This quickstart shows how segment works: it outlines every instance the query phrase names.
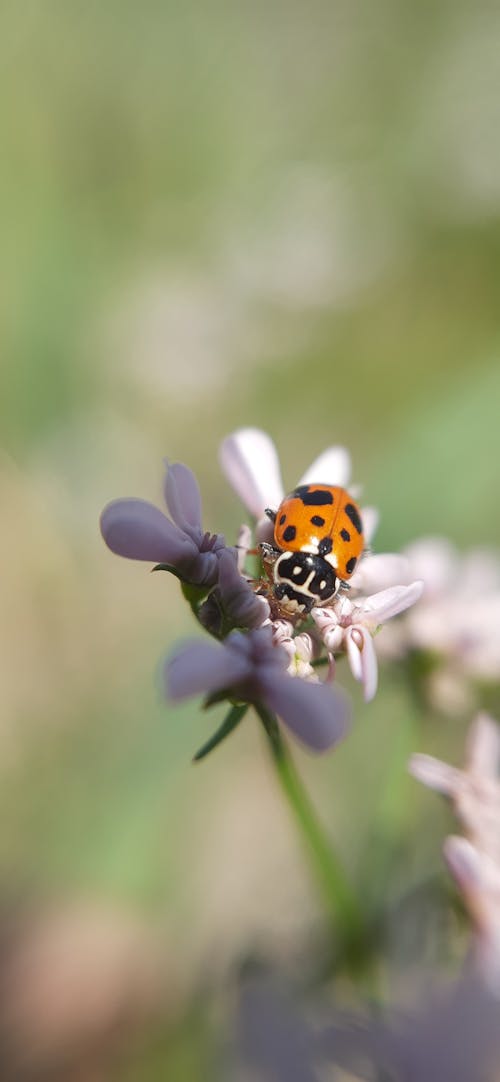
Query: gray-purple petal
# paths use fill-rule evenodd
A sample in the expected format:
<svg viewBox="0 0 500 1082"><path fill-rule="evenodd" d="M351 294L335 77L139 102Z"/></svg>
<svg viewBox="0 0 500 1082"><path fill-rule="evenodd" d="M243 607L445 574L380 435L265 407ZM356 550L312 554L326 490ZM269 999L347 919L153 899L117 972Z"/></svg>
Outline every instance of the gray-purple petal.
<svg viewBox="0 0 500 1082"><path fill-rule="evenodd" d="M300 741L311 750L318 752L324 752L342 740L348 730L350 718L350 708L348 699L343 693L327 684L311 682L288 674L275 671L261 678L261 683L264 701L269 708L274 711Z"/></svg>
<svg viewBox="0 0 500 1082"><path fill-rule="evenodd" d="M269 607L264 597L258 597L239 570L236 550L227 548L219 554L219 574L218 585L222 606L228 621L233 627L258 628L269 616Z"/></svg>
<svg viewBox="0 0 500 1082"><path fill-rule="evenodd" d="M112 500L102 512L100 522L102 536L107 545L114 553L127 558L147 561L153 563L166 563L177 565L179 561L191 560L197 556L197 549L193 541L181 531L156 507L147 501L137 498L129 498Z"/></svg>
<svg viewBox="0 0 500 1082"><path fill-rule="evenodd" d="M229 649L223 644L193 641L182 645L165 663L165 684L167 695L171 700L177 701L189 696L203 693L207 694L219 690L230 689L236 686L248 676L250 667L247 658Z"/></svg>
<svg viewBox="0 0 500 1082"><path fill-rule="evenodd" d="M168 464L164 484L164 494L167 507L174 522L178 527L198 540L202 532L201 517L201 498L198 483L192 471L185 465L181 463Z"/></svg>

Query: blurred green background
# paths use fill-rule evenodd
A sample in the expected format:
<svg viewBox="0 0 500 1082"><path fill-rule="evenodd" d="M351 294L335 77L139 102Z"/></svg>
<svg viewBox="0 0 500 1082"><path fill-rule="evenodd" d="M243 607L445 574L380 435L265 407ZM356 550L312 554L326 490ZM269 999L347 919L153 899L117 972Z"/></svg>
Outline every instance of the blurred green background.
<svg viewBox="0 0 500 1082"><path fill-rule="evenodd" d="M107 500L125 494L159 500L163 455L189 463L201 482L207 527L233 539L244 514L223 480L216 460L220 439L242 423L263 427L277 440L287 486L330 442L347 444L366 500L381 509L377 549L392 550L422 534L444 533L460 546L498 543L500 533L499 464L500 89L498 9L448 0L311 3L81 3L30 0L3 6L0 16L0 440L1 507L0 866L9 979L8 1047L30 1049L24 1069L70 1079L211 1079L230 1016L231 984L243 963L256 957L285 970L312 972L322 915L303 855L275 787L257 726L249 721L213 758L195 769L189 759L219 718L202 716L197 704L171 709L160 700L157 667L174 639L195 632L175 582L110 555L98 535L98 514ZM377 701L364 707L344 667L338 673L356 701L356 730L336 755L318 763L297 752L300 768L354 878L365 865L392 751L461 748L461 722L429 717L415 733L416 708L400 673L383 672ZM447 816L402 776L404 820L393 827L408 839L386 886L388 897L427 869L438 869Z"/></svg>

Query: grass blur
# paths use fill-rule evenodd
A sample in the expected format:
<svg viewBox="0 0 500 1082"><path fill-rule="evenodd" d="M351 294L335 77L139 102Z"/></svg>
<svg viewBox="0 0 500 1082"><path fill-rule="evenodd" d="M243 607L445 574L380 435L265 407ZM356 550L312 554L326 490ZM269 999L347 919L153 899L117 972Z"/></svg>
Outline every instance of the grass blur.
<svg viewBox="0 0 500 1082"><path fill-rule="evenodd" d="M10 953L42 913L80 913L99 985L110 910L130 930L127 951L144 942L141 995L127 995L125 979L109 980L117 1014L98 1013L81 1036L76 1018L63 1053L57 1024L50 1042L20 978L14 1043L34 1044L33 1061L77 1072L67 1048L79 1048L80 1078L207 1080L229 1020L214 1016L210 997L244 961L258 957L277 967L310 968L321 917L306 866L271 776L256 724L245 724L213 758L194 769L189 758L216 725L194 706L170 709L160 700L156 667L173 640L194 630L174 582L110 555L97 533L98 514L108 498L134 494L158 500L163 456L186 461L200 478L207 526L234 538L243 514L217 469L220 438L241 424L256 424L274 435L290 487L318 451L333 441L347 444L367 500L382 512L377 547L390 551L422 534L445 533L460 547L498 544L500 223L498 12L440 0L436 2L275 4L69 3L5 4L0 17L0 281L0 484L1 504L0 871ZM365 707L341 666L356 703L356 730L336 755L317 764L299 753L300 768L353 876L361 875L372 846L372 823L383 800L385 830L398 841L391 872L384 882L387 903L426 870L438 871L446 816L405 777L392 803L385 786L392 754L448 749L459 760L465 719L421 718L402 676L383 672L377 700ZM103 1067L97 1052L129 1016L138 1029L113 1067ZM63 967L52 998L82 995ZM101 912L104 931L88 932L85 904ZM155 996L159 956L167 990ZM405 930L394 954L411 950Z"/></svg>

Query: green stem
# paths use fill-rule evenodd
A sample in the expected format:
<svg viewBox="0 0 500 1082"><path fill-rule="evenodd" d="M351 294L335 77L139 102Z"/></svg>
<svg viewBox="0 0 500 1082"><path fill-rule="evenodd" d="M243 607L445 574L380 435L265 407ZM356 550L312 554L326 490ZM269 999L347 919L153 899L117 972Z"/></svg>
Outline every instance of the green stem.
<svg viewBox="0 0 500 1082"><path fill-rule="evenodd" d="M240 722L243 718L248 708L248 704L244 703L243 704L233 705L224 720L216 731L209 739L196 753L193 758L193 762L197 762L203 759L229 735Z"/></svg>
<svg viewBox="0 0 500 1082"><path fill-rule="evenodd" d="M346 877L340 860L333 849L306 793L282 737L276 717L258 702L255 707L267 735L278 778L308 848L313 868L332 922L336 930L341 936L346 954L352 963L361 961L361 956L367 951L367 936L364 919L357 898Z"/></svg>

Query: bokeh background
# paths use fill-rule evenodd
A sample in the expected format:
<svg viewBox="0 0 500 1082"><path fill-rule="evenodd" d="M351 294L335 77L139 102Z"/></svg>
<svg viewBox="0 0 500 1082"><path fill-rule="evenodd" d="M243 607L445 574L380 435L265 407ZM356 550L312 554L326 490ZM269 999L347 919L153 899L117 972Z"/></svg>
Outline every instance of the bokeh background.
<svg viewBox="0 0 500 1082"><path fill-rule="evenodd" d="M446 534L458 547L498 543L500 535L499 464L500 88L498 8L446 0L285 3L84 3L30 0L3 6L0 18L0 502L0 863L3 1031L12 1077L79 1080L220 1080L242 971L259 964L289 980L317 984L325 954L322 911L304 857L274 783L257 723L249 721L210 759L195 769L189 759L220 718L201 714L198 703L172 709L160 699L157 668L174 640L195 631L175 581L110 555L97 533L99 511L115 495L160 499L163 455L189 463L201 482L207 527L234 539L244 512L222 478L216 456L221 437L244 423L272 432L289 486L327 444L343 442L352 452L355 479L382 514L376 549L395 550L422 534ZM396 791L385 785L393 754L449 751L459 762L465 719L421 712L402 672L387 668L375 703L365 706L342 665L338 675L356 702L356 726L347 744L320 763L297 751L299 767L355 881L365 890L376 817L398 841L383 887L384 911L416 884L438 877L447 813L402 772ZM434 898L389 925L384 948L395 989L426 951L433 966L449 966L448 910Z"/></svg>

